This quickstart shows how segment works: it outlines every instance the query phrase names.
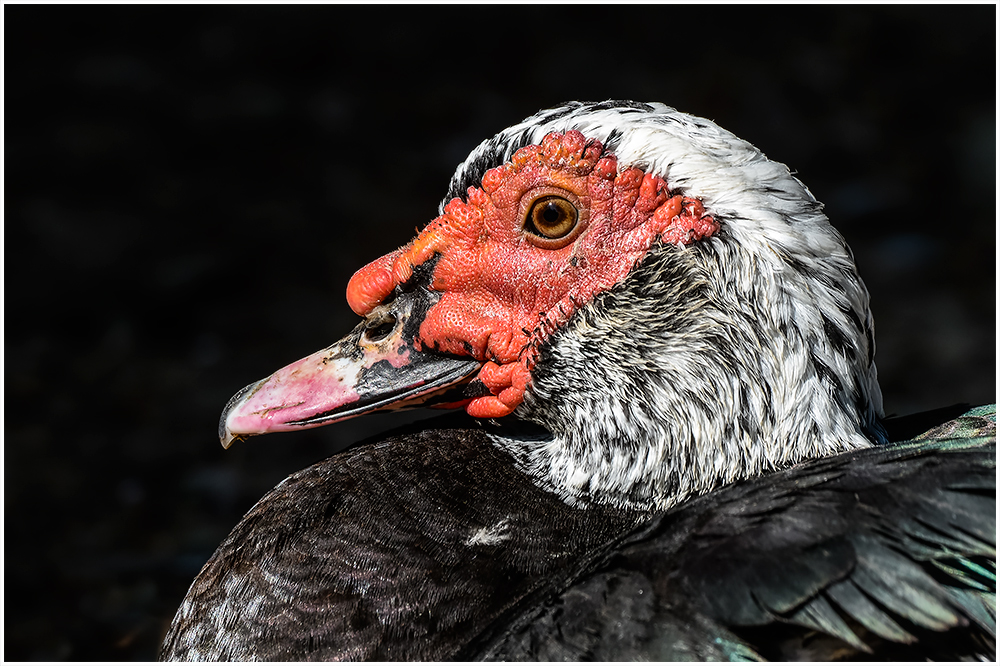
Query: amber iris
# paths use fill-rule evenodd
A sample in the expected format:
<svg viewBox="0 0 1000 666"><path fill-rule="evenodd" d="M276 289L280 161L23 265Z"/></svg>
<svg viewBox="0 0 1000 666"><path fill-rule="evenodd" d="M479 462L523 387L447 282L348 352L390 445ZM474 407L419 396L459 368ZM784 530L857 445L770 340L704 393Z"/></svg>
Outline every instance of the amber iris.
<svg viewBox="0 0 1000 666"><path fill-rule="evenodd" d="M558 239L564 237L573 231L579 220L579 213L577 209L571 202L564 198L556 196L546 196L540 198L532 204L525 222L525 229L530 233L549 239Z"/></svg>

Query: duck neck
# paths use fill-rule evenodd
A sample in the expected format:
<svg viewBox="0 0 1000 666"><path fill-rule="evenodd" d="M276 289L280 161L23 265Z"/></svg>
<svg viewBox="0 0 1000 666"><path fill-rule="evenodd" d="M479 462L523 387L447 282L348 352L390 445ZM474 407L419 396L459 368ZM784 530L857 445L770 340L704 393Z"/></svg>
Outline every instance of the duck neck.
<svg viewBox="0 0 1000 666"><path fill-rule="evenodd" d="M580 309L566 328L555 335L543 349L527 397L515 415L545 427L550 436L525 438L493 433L494 443L509 452L523 471L571 505L611 504L627 510L661 510L730 482L759 475L803 460L868 446L878 438L876 408L864 390L869 384L848 372L849 365L798 322L775 317L772 312L793 311L780 303L781 294L741 294L736 301L715 285L703 250L661 253L637 268L628 280Z"/></svg>

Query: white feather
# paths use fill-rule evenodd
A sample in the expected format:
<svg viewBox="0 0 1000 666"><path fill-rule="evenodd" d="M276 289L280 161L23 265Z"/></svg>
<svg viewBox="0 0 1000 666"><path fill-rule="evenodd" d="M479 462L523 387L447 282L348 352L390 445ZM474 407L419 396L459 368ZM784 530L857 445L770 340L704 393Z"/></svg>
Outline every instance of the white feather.
<svg viewBox="0 0 1000 666"><path fill-rule="evenodd" d="M601 502L641 508L665 508L693 494L805 459L870 445L883 409L872 356L873 334L867 294L844 239L830 224L810 192L784 165L771 161L750 144L710 122L655 103L641 109L574 103L530 117L476 148L452 179L455 184L501 145L508 159L523 135L536 144L549 132L574 130L612 145L620 170L633 165L663 177L671 188L697 198L722 226L722 233L700 241L702 248L658 247L653 252L672 253L707 290L707 302L694 301L682 314L695 322L687 332L672 332L662 319L677 303L632 303L611 312L590 304L588 317L576 316L552 341L547 362L563 371L562 377L534 377L518 415L547 427L554 435L549 442L525 442L497 436L497 444L510 451L523 469L571 503ZM662 283L664 301L677 296L678 284ZM724 349L707 347L705 340L716 340Z"/></svg>

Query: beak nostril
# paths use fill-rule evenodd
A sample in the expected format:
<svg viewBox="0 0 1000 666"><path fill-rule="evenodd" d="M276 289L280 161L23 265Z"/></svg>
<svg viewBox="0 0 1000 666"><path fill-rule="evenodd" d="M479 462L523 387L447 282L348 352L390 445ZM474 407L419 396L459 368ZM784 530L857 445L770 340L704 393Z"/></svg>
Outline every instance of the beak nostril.
<svg viewBox="0 0 1000 666"><path fill-rule="evenodd" d="M376 322L372 322L366 329L364 333L364 338L369 342L375 343L380 342L386 338L392 333L396 326L397 320L393 315L389 314Z"/></svg>

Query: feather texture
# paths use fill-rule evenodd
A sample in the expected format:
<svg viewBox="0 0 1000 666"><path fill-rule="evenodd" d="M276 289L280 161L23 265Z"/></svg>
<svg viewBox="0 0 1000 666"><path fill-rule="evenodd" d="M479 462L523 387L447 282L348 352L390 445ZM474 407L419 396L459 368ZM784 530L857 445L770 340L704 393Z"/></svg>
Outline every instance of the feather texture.
<svg viewBox="0 0 1000 666"><path fill-rule="evenodd" d="M931 632L941 632L970 655L995 640L995 437L936 439L930 433L911 442L873 448L806 463L698 498L662 515L607 548L605 559L545 603L531 609L515 626L486 641L479 655L492 659L521 659L548 652L572 659L607 658L614 640L601 627L601 604L582 605L573 601L583 591L628 584L639 588L650 621L647 634L622 657L664 660L685 658L686 649L676 652L655 640L657 630L675 637L689 630L694 643L705 626L723 626L751 652L771 659L840 658L854 652L886 658L913 658L936 655ZM951 433L972 429L970 423L994 423L995 409L981 408L943 429ZM806 648L810 630L839 640L820 654ZM585 646L567 637L563 623L578 635L582 624L593 640ZM784 625L784 642L772 642L774 627ZM693 656L704 659L724 656L707 648ZM968 628L975 638L953 631Z"/></svg>
<svg viewBox="0 0 1000 666"><path fill-rule="evenodd" d="M884 421L869 300L849 249L811 194L785 167L713 123L658 104L610 101L566 104L537 114L485 141L458 167L439 216L411 244L360 269L348 288L349 303L366 320L342 341L247 387L228 405L219 428L226 445L236 436L319 425L370 411L432 401L498 421L446 420L361 444L287 478L249 512L205 565L177 613L160 654L163 659L420 659L699 660L986 657L995 654L995 407L921 417Z"/></svg>
<svg viewBox="0 0 1000 666"><path fill-rule="evenodd" d="M198 576L168 635L160 658L172 660L385 659L654 659L832 659L859 653L887 659L989 651L995 636L995 437L920 439L809 462L702 496L654 518L594 507L579 510L534 487L478 429L431 429L406 432L358 447L290 477L249 512ZM992 413L982 409L946 426L949 432L988 430ZM468 425L467 420L446 417L437 423ZM488 530L510 538L475 538Z"/></svg>

